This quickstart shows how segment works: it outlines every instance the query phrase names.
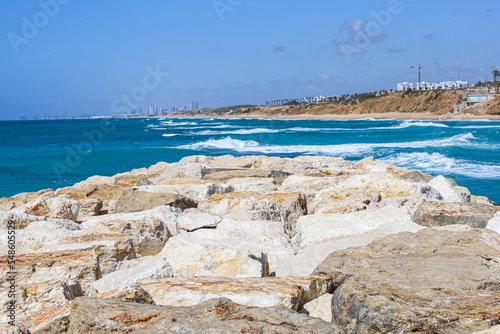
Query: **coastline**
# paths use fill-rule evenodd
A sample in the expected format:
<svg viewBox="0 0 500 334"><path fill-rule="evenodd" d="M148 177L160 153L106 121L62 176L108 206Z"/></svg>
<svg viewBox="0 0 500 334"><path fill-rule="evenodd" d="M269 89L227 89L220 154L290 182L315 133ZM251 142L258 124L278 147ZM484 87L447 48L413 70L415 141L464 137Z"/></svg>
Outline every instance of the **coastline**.
<svg viewBox="0 0 500 334"><path fill-rule="evenodd" d="M194 115L180 114L166 114L151 116L143 116L147 118L216 118L255 119L259 118L272 119L293 119L316 120L364 120L368 118L383 120L439 120L443 121L472 120L485 120L496 121L500 120L500 115L482 115L465 117L448 118L444 119L440 117L444 115L438 115L431 113L407 113L390 112L386 113L354 114L336 114L314 115L310 114L290 115L277 115L255 114L241 115L243 114L229 114L225 115L207 114Z"/></svg>

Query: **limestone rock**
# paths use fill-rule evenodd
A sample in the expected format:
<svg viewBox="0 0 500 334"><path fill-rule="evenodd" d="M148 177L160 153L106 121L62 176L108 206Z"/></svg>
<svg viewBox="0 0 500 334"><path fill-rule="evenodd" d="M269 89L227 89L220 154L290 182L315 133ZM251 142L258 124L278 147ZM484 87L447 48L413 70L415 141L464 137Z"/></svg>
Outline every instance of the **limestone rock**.
<svg viewBox="0 0 500 334"><path fill-rule="evenodd" d="M168 193L157 194L149 192L137 191L125 191L119 198L115 207L115 213L123 213L145 211L153 209L159 206L168 205L178 207L182 210L189 208L197 207L197 203L189 198L188 198L174 194L166 194Z"/></svg>
<svg viewBox="0 0 500 334"><path fill-rule="evenodd" d="M268 170L254 169L233 169L231 170L226 170L218 171L204 175L203 179L216 181L221 182L226 182L231 179L238 178L272 178L273 176L272 172Z"/></svg>
<svg viewBox="0 0 500 334"><path fill-rule="evenodd" d="M103 203L101 200L97 199L93 199L89 198L91 199L83 199L79 201L80 206L79 215L81 217L97 216L103 214Z"/></svg>
<svg viewBox="0 0 500 334"><path fill-rule="evenodd" d="M116 289L122 289L126 287L131 286L144 280L164 278L173 276L173 271L165 258L150 256L140 258L135 261L136 265L131 267L113 272L103 276L102 278L92 283L92 289L95 294L106 292Z"/></svg>
<svg viewBox="0 0 500 334"><path fill-rule="evenodd" d="M183 215L179 217L178 222L180 228L187 231L192 231L197 230L201 228L213 228L217 227L217 224L221 221L220 217L206 213L201 212L195 209L190 209L185 211Z"/></svg>
<svg viewBox="0 0 500 334"><path fill-rule="evenodd" d="M292 159L288 158L268 157L264 157L257 161L252 167L255 168L270 170L274 170L286 172L291 174L304 175L312 173L323 173L327 175L345 170L354 169L355 167L353 163L345 160L342 158L305 156L300 156Z"/></svg>
<svg viewBox="0 0 500 334"><path fill-rule="evenodd" d="M173 332L221 334L253 332L285 334L293 331L297 333L339 333L336 329L322 320L306 316L284 307L258 308L238 305L226 299L215 299L196 306L184 307L170 307L125 303L85 297L81 297L73 302L69 319L70 324L68 334L84 333L90 331L98 332L117 331L133 333L162 333Z"/></svg>
<svg viewBox="0 0 500 334"><path fill-rule="evenodd" d="M470 192L466 188L454 186L449 180L442 176L437 176L431 180L428 184L435 189L440 193L444 201L449 202L470 202Z"/></svg>
<svg viewBox="0 0 500 334"><path fill-rule="evenodd" d="M208 180L178 179L174 179L160 185L140 187L140 191L150 192L158 194L177 194L191 199L198 202L208 199L211 195L222 193L226 193L234 191L233 187L229 185L219 185Z"/></svg>
<svg viewBox="0 0 500 334"><path fill-rule="evenodd" d="M18 310L17 319L22 320L31 315L42 310L46 307L57 306L67 301L68 294L67 290L68 280L78 280L82 290L86 291L92 282L102 277L98 257L93 250L84 250L82 251L67 251L17 255L15 261L17 293L18 297L17 302ZM7 288L9 284L9 268L5 258L0 258L0 300L2 300L2 308L0 312L0 316L4 318L6 310L3 303L8 301L7 294Z"/></svg>
<svg viewBox="0 0 500 334"><path fill-rule="evenodd" d="M403 329L408 332L471 332L487 328L498 323L498 314L500 310L500 280L498 274L500 270L500 240L495 233L487 230L473 230L466 232L439 231L431 229L425 229L416 233L401 233L377 240L367 246L352 248L330 254L315 270L314 274L330 275L334 281L335 290L332 300L333 322L341 328L368 333L397 331Z"/></svg>
<svg viewBox="0 0 500 334"><path fill-rule="evenodd" d="M330 322L332 321L332 310L331 306L332 302L332 294L325 294L315 299L304 305L304 310L306 310L308 315Z"/></svg>
<svg viewBox="0 0 500 334"><path fill-rule="evenodd" d="M0 211L9 211L19 207L39 197L43 197L52 196L54 192L52 189L45 189L37 192L29 193L21 193L16 195L9 198L0 198Z"/></svg>
<svg viewBox="0 0 500 334"><path fill-rule="evenodd" d="M47 218L59 218L77 221L79 210L79 203L71 198L69 195L62 195L56 198L44 197L39 197L18 208L14 209L13 212L18 213L44 217Z"/></svg>
<svg viewBox="0 0 500 334"><path fill-rule="evenodd" d="M311 212L316 213L330 214L339 213L346 213L360 211L367 209L369 205L376 205L381 199L380 193L374 188L367 186L347 186L336 186L319 191L316 195L314 201L310 207Z"/></svg>
<svg viewBox="0 0 500 334"><path fill-rule="evenodd" d="M142 304L146 304L155 305L155 302L149 294L140 286L136 284L125 288L119 288L115 289L102 293L96 295L95 297L105 299L116 301L125 302L130 302Z"/></svg>
<svg viewBox="0 0 500 334"><path fill-rule="evenodd" d="M9 225L9 221L14 221L16 230L21 230L26 228L29 224L33 222L45 220L47 218L36 216L30 215L23 213L17 213L13 211L7 212L0 211L0 230L6 230Z"/></svg>
<svg viewBox="0 0 500 334"><path fill-rule="evenodd" d="M296 310L300 310L307 303L330 291L330 278L326 276L318 276L314 277L287 277L279 278L275 277L253 278L211 277L179 278L174 278L146 281L139 284L143 289L149 293L157 305L174 306L187 306L196 305L211 299L220 298L226 298L245 306L265 307L282 306Z"/></svg>
<svg viewBox="0 0 500 334"><path fill-rule="evenodd" d="M403 208L382 208L377 210L362 212L358 212L347 214L316 215L304 216L299 219L297 226L297 235L295 238L302 250L312 245L349 236L363 233L367 231L376 229L384 225L389 224L394 227L397 224L401 225L403 229L407 226L415 225L409 211Z"/></svg>
<svg viewBox="0 0 500 334"><path fill-rule="evenodd" d="M417 209L414 215L415 222L423 226L429 226L433 227L456 224L462 224L477 227L484 228L497 211L493 205L472 203L461 203L435 202L429 201L421 204Z"/></svg>
<svg viewBox="0 0 500 334"><path fill-rule="evenodd" d="M278 191L278 187L274 178L261 178L249 177L245 178L234 178L225 182L233 188L234 192L254 192L260 194L265 194Z"/></svg>
<svg viewBox="0 0 500 334"><path fill-rule="evenodd" d="M489 220L486 226L486 228L496 232L496 233L500 234L500 212L497 212L494 217Z"/></svg>

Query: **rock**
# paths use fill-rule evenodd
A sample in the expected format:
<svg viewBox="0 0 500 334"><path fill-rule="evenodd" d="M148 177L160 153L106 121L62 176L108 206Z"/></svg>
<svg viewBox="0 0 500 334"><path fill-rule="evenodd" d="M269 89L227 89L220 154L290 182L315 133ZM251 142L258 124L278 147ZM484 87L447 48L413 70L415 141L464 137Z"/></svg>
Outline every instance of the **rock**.
<svg viewBox="0 0 500 334"><path fill-rule="evenodd" d="M37 192L31 193L21 193L16 195L9 198L0 198L0 211L9 211L19 207L39 197L53 196L54 191L51 189L45 189Z"/></svg>
<svg viewBox="0 0 500 334"><path fill-rule="evenodd" d="M330 291L330 278L326 276L317 276L315 277L295 277L279 278L275 277L257 278L207 277L183 278L174 278L146 281L139 284L143 289L149 293L157 305L174 306L187 306L196 305L211 299L220 298L227 298L236 303L247 306L264 307L284 306L299 311L307 303Z"/></svg>
<svg viewBox="0 0 500 334"><path fill-rule="evenodd" d="M477 332L473 333L476 334L500 334L500 326L496 326Z"/></svg>
<svg viewBox="0 0 500 334"><path fill-rule="evenodd" d="M471 194L466 188L454 186L449 180L442 176L437 176L431 180L428 184L435 189L440 193L444 201L449 202L470 202L470 198Z"/></svg>
<svg viewBox="0 0 500 334"><path fill-rule="evenodd" d="M79 201L80 206L79 215L81 217L97 216L103 214L103 203L101 200L97 199L93 199L89 198L91 199L83 199Z"/></svg>
<svg viewBox="0 0 500 334"><path fill-rule="evenodd" d="M381 195L377 189L367 186L347 186L336 186L319 191L316 195L314 201L310 207L311 212L316 213L330 214L339 213L346 213L359 211L367 209L370 204L375 204L381 201Z"/></svg>
<svg viewBox="0 0 500 334"><path fill-rule="evenodd" d="M307 203L304 196L300 193L271 193L262 195L252 192L247 192L233 193L219 194L211 196L208 201L200 203L199 208L210 213L224 216L231 214L230 218L261 220L268 220L282 222L286 231L289 236L295 235L295 225L298 218L303 215L307 215Z"/></svg>
<svg viewBox="0 0 500 334"><path fill-rule="evenodd" d="M110 300L124 302L129 302L143 304L155 305L155 302L149 294L143 288L138 285L134 285L129 287L123 288L119 288L102 293L95 296L98 298L106 299Z"/></svg>
<svg viewBox="0 0 500 334"><path fill-rule="evenodd" d="M165 258L149 256L140 258L135 261L136 265L131 267L116 271L103 276L102 278L92 283L93 294L107 292L116 289L121 289L128 287L145 280L152 279L158 279L168 277L173 277L173 270Z"/></svg>
<svg viewBox="0 0 500 334"><path fill-rule="evenodd" d="M500 234L500 212L497 212L494 216L494 217L489 220L486 226L487 229L494 231L499 234Z"/></svg>
<svg viewBox="0 0 500 334"><path fill-rule="evenodd" d="M183 215L179 217L178 222L180 228L187 231L193 231L197 230L201 228L213 228L217 227L217 225L221 220L221 218L217 216L208 213L204 213L195 209L197 211L189 211L194 209L187 209Z"/></svg>
<svg viewBox="0 0 500 334"><path fill-rule="evenodd" d="M383 208L378 210L368 211L363 211L356 213L328 215L317 215L307 216L300 219L297 226L298 232L293 240L298 253L287 258L281 258L272 269L279 276L299 276L308 275L332 252L347 248L366 245L377 239L393 234L408 231L415 232L423 228L413 222L407 210L403 208Z"/></svg>
<svg viewBox="0 0 500 334"><path fill-rule="evenodd" d="M204 175L203 179L216 181L219 182L226 182L231 179L238 178L272 178L273 174L270 170L252 169L235 169L231 170L218 171Z"/></svg>
<svg viewBox="0 0 500 334"><path fill-rule="evenodd" d="M35 199L20 207L13 210L13 212L17 213L43 217L48 218L58 218L67 219L75 221L77 220L79 211L79 203L71 198L69 195L62 195L56 198L40 197Z"/></svg>
<svg viewBox="0 0 500 334"><path fill-rule="evenodd" d="M295 239L301 250L313 245L353 235L359 234L376 229L384 225L389 224L394 227L399 224L404 230L409 226L414 226L418 231L418 227L413 222L412 216L407 209L401 208L382 208L377 210L362 212L357 212L348 214L314 215L304 216L300 218L297 224L297 234Z"/></svg>
<svg viewBox="0 0 500 334"><path fill-rule="evenodd" d="M258 308L238 305L226 299L215 299L196 306L184 307L171 307L124 303L86 297L81 297L73 302L69 319L70 324L68 333L102 332L115 331L123 332L152 333L180 332L189 333L236 333L255 332L284 334L293 331L297 333L337 333L338 331L329 324L320 319L312 318L283 307L263 308Z"/></svg>
<svg viewBox="0 0 500 334"><path fill-rule="evenodd" d="M337 326L357 332L361 331L367 333L400 331L403 327L407 332L470 332L487 328L498 323L498 314L500 310L500 280L498 274L500 267L500 240L495 233L487 230L473 230L466 232L439 231L431 229L425 229L416 233L401 233L377 240L367 246L347 249L330 254L313 272L317 275L331 275L335 289L332 300L333 321Z"/></svg>
<svg viewBox="0 0 500 334"><path fill-rule="evenodd" d="M23 213L17 213L12 211L6 212L0 211L0 230L8 230L9 222L14 222L16 230L21 230L26 228L29 224L33 222L46 220L46 217L41 217L30 215Z"/></svg>
<svg viewBox="0 0 500 334"><path fill-rule="evenodd" d="M304 310L308 312L306 313L312 317L319 318L328 322L332 322L332 310L331 306L332 302L332 294L325 294L315 299L304 305Z"/></svg>
<svg viewBox="0 0 500 334"><path fill-rule="evenodd" d="M213 240L182 234L170 239L165 247L159 255L168 259L169 263L173 268L175 276L191 277L202 276L220 276L243 277L264 277L270 275L268 257L260 251L266 247L262 246L256 248L250 249L246 246L236 239L232 240ZM277 249L282 251L282 248L275 247ZM191 234L200 231L200 230L190 233Z"/></svg>
<svg viewBox="0 0 500 334"><path fill-rule="evenodd" d="M82 289L78 280L69 280L67 281L62 283L63 291L63 293L67 301L70 301L78 297L80 297L84 295Z"/></svg>
<svg viewBox="0 0 500 334"><path fill-rule="evenodd" d="M278 191L278 187L274 178L261 178L249 177L247 178L234 178L227 181L227 184L233 188L234 192L254 192L260 194L265 194Z"/></svg>
<svg viewBox="0 0 500 334"><path fill-rule="evenodd" d="M73 251L27 254L18 254L15 259L17 298L17 310L16 319L22 321L27 317L46 308L63 304L72 294L79 295L78 289L75 284L67 281L78 281L82 291L87 291L91 283L101 277L99 259L94 250ZM0 258L0 300L7 302L7 290L9 283L10 271L5 258ZM4 320L6 308L2 307L0 315Z"/></svg>
<svg viewBox="0 0 500 334"><path fill-rule="evenodd" d="M286 172L291 174L304 175L312 173L322 173L326 175L331 175L345 170L354 169L355 167L353 163L345 160L342 158L305 156L300 156L292 159L288 158L268 157L263 157L254 163L253 168Z"/></svg>
<svg viewBox="0 0 500 334"><path fill-rule="evenodd" d="M401 176L401 179L416 182L426 183L432 180L434 177L428 174L417 171L411 171Z"/></svg>
<svg viewBox="0 0 500 334"><path fill-rule="evenodd" d="M463 224L475 227L484 228L497 211L494 206L485 204L469 203L426 202L425 202L424 201L417 209L414 215L414 219L417 224L424 226L429 226L433 227L456 224Z"/></svg>
<svg viewBox="0 0 500 334"><path fill-rule="evenodd" d="M229 185L219 185L207 180L183 179L173 179L166 182L166 184L151 186L141 187L140 191L150 192L158 194L177 194L191 199L198 202L208 199L211 196L215 194L231 192L235 190Z"/></svg>
<svg viewBox="0 0 500 334"><path fill-rule="evenodd" d="M441 194L429 185L420 183L407 181L395 178L389 174L378 172L372 172L362 175L355 175L350 177L339 183L339 186L348 188L358 186L375 188L380 194L382 199L393 197L397 197L414 198L418 200L441 200L442 198Z"/></svg>
<svg viewBox="0 0 500 334"><path fill-rule="evenodd" d="M115 213L123 213L145 211L153 209L159 206L168 205L178 207L182 210L189 208L197 207L197 203L194 201L188 198L173 194L157 194L149 192L135 191L127 191L122 193L115 206Z"/></svg>
<svg viewBox="0 0 500 334"><path fill-rule="evenodd" d="M63 304L59 306L51 307L47 307L31 316L23 321L30 331L34 334L52 334L67 333L69 326L69 318L72 301Z"/></svg>
<svg viewBox="0 0 500 334"><path fill-rule="evenodd" d="M374 172L380 172L392 175L396 177L402 177L410 172L408 169L399 167L385 162L379 161L374 160L374 158L370 156L359 161L355 164L356 168L367 171Z"/></svg>
<svg viewBox="0 0 500 334"><path fill-rule="evenodd" d="M114 180L113 184L125 187L132 187L138 185L139 181L144 181L142 182L143 184L145 180L146 181L151 177L148 175L140 175L122 174L124 175L116 176ZM151 183L150 180L149 183Z"/></svg>
<svg viewBox="0 0 500 334"><path fill-rule="evenodd" d="M150 180L146 179L140 179L136 184L137 187L141 187L145 186L154 185Z"/></svg>

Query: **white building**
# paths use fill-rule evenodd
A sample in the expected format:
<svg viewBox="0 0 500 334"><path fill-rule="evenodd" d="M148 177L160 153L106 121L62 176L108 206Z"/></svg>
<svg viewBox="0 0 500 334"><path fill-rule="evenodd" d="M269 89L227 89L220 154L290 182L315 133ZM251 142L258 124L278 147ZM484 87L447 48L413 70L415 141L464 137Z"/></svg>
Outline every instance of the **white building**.
<svg viewBox="0 0 500 334"><path fill-rule="evenodd" d="M413 89L413 83L404 82L402 83L398 83L397 86L397 91L406 91L408 89Z"/></svg>

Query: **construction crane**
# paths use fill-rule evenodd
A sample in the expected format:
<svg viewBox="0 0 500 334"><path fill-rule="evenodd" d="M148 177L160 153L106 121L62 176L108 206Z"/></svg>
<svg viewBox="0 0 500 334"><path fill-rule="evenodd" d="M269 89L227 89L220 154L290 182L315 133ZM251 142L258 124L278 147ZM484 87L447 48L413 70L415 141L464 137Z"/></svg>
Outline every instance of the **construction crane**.
<svg viewBox="0 0 500 334"><path fill-rule="evenodd" d="M421 68L428 67L445 66L446 66L446 64L432 65L420 65L420 64L417 66L411 66L412 69L417 68L418 68L418 77L419 75L418 82L418 88L420 91L421 85Z"/></svg>

